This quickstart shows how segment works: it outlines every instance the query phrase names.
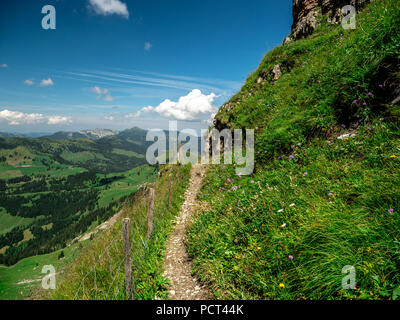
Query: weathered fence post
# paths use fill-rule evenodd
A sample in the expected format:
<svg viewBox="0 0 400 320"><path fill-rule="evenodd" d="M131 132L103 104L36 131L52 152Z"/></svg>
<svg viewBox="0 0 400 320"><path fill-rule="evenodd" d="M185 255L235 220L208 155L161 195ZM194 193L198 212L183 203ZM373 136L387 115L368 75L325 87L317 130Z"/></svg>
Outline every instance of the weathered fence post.
<svg viewBox="0 0 400 320"><path fill-rule="evenodd" d="M171 208L172 202L172 173L170 173L169 178L169 201L168 199L169 203L169 208Z"/></svg>
<svg viewBox="0 0 400 320"><path fill-rule="evenodd" d="M130 228L131 224L129 218L125 218L123 221L122 226L122 231L125 259L124 257L125 263L125 269L126 289L127 299L129 300L133 300L133 294L132 271L131 249L130 234Z"/></svg>
<svg viewBox="0 0 400 320"><path fill-rule="evenodd" d="M184 161L183 156L182 146L180 141L178 141L178 164L180 165L184 165Z"/></svg>
<svg viewBox="0 0 400 320"><path fill-rule="evenodd" d="M147 216L147 239L149 239L150 238L153 231L153 224L154 208L154 204L155 192L154 188L152 188L150 189L149 198L149 204Z"/></svg>

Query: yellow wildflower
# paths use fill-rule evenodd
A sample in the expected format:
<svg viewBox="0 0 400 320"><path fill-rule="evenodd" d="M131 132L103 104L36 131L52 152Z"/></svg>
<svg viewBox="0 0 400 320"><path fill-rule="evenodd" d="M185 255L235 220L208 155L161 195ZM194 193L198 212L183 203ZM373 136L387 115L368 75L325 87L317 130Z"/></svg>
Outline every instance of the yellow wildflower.
<svg viewBox="0 0 400 320"><path fill-rule="evenodd" d="M285 288L285 285L282 283L280 283L279 286L279 288Z"/></svg>

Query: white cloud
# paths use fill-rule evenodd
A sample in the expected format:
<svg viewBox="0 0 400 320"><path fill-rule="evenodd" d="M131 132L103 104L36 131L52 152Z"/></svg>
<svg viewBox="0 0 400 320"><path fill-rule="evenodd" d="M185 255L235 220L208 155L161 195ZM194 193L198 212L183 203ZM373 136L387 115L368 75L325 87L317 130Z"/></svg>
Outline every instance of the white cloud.
<svg viewBox="0 0 400 320"><path fill-rule="evenodd" d="M147 51L148 51L152 48L152 44L149 42L145 42L144 46L144 50Z"/></svg>
<svg viewBox="0 0 400 320"><path fill-rule="evenodd" d="M47 86L53 86L54 84L51 78L47 78L49 79L44 79L40 82L40 86L44 87Z"/></svg>
<svg viewBox="0 0 400 320"><path fill-rule="evenodd" d="M109 90L107 89L103 89L97 86L90 88L90 91L100 95L109 93Z"/></svg>
<svg viewBox="0 0 400 320"><path fill-rule="evenodd" d="M96 86L92 88L90 88L90 91L98 94L102 94L102 89L100 87Z"/></svg>
<svg viewBox="0 0 400 320"><path fill-rule="evenodd" d="M179 120L184 120L191 121L200 119L203 115L211 114L216 112L217 108L212 105L213 101L217 97L213 92L209 95L204 95L199 89L194 89L187 95L179 98L178 102L175 102L168 99L164 100L161 104L156 107L148 106L150 107L144 107L133 116L134 117L140 116L141 112L149 112L153 111L165 117L174 119Z"/></svg>
<svg viewBox="0 0 400 320"><path fill-rule="evenodd" d="M109 15L116 14L128 19L129 17L129 12L127 8L127 5L119 0L89 0L90 4L90 8L96 13L102 15Z"/></svg>
<svg viewBox="0 0 400 320"><path fill-rule="evenodd" d="M101 87L96 86L91 88L90 87L90 91L97 94L98 96L96 97L98 101L99 100L101 99L103 95L107 95L102 99L105 101L110 102L114 101L115 98L111 95L109 90L105 88L101 88Z"/></svg>
<svg viewBox="0 0 400 320"><path fill-rule="evenodd" d="M29 80L25 80L24 83L29 86L30 86L34 85L34 81L27 79Z"/></svg>
<svg viewBox="0 0 400 320"><path fill-rule="evenodd" d="M47 119L47 123L50 125L55 125L65 123L71 123L72 121L70 117L60 116L48 116Z"/></svg>
<svg viewBox="0 0 400 320"><path fill-rule="evenodd" d="M109 94L108 95L104 97L104 101L110 102L114 101L114 97Z"/></svg>
<svg viewBox="0 0 400 320"><path fill-rule="evenodd" d="M0 111L0 121L6 121L10 125L33 124L42 123L46 123L50 125L65 123L71 123L72 121L70 117L60 116L54 115L50 116L46 116L42 114L34 113L30 114L16 111L11 111L7 110Z"/></svg>
<svg viewBox="0 0 400 320"><path fill-rule="evenodd" d="M4 120L8 122L8 124L13 125L26 124L30 124L37 123L43 121L44 117L42 114L28 114L20 112L11 111L7 110L4 110L0 112L0 120Z"/></svg>
<svg viewBox="0 0 400 320"><path fill-rule="evenodd" d="M1 64L0 67L2 68L6 68L9 66L6 64Z"/></svg>

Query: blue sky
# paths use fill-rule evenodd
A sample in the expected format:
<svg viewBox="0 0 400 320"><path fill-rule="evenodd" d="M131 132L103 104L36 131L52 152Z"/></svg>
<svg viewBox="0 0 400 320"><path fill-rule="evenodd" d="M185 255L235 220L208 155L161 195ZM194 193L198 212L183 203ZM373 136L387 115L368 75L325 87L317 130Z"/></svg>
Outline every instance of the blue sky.
<svg viewBox="0 0 400 320"><path fill-rule="evenodd" d="M2 0L0 14L0 131L23 132L42 131L46 132L80 130L100 127L121 130L135 126L146 128L167 128L169 119L178 119L182 127L196 129L207 126L207 119L240 88L247 76L256 69L264 54L281 43L290 32L292 0L252 0L246 1L200 0ZM42 8L46 5L53 5L56 11L56 30L46 30L42 29Z"/></svg>

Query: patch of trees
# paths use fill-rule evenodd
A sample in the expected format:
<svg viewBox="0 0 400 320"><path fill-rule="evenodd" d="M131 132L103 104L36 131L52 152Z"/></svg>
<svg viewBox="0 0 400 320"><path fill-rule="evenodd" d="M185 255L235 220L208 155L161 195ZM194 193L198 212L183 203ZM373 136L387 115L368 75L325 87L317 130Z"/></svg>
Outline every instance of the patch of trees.
<svg viewBox="0 0 400 320"><path fill-rule="evenodd" d="M3 235L0 236L0 248L2 248L11 244L20 242L20 241L24 239L23 229L21 227L18 227L14 228L9 232L7 234Z"/></svg>
<svg viewBox="0 0 400 320"><path fill-rule="evenodd" d="M32 180L32 177L28 176L18 177L4 182L6 183L9 193L15 195L15 194L34 193L49 191L55 192L64 190L69 191L76 189L81 189L87 186L87 184L91 185L95 185L97 180L96 173L94 172L83 172L66 177L58 178L52 178L48 175L36 175L36 180ZM3 185L0 179L0 191ZM23 184L13 185L21 182L26 182Z"/></svg>
<svg viewBox="0 0 400 320"><path fill-rule="evenodd" d="M32 180L32 177L25 175L21 177L19 177L8 179L7 183L10 184L15 184L23 182L28 182Z"/></svg>
<svg viewBox="0 0 400 320"><path fill-rule="evenodd" d="M18 242L23 239L23 234L22 229L15 228L9 233L4 236L3 247L6 245L10 246L4 254L0 255L0 264L4 264L9 266L14 264L26 257L36 255L49 253L66 247L67 243L87 230L92 223L96 220L101 223L107 220L112 216L120 209L122 204L132 196L127 196L105 207L90 210L83 212L79 215L70 215L66 216L60 215L52 216L36 221L29 227L35 238L17 245ZM52 230L44 230L41 226L52 221L53 225Z"/></svg>
<svg viewBox="0 0 400 320"><path fill-rule="evenodd" d="M6 209L8 213L14 216L19 216L27 218L37 217L43 215L45 216L50 215L67 215L88 209L93 209L98 201L98 190L94 189L89 190L79 190L55 192L45 193L34 199L30 197L0 194L0 205Z"/></svg>
<svg viewBox="0 0 400 320"><path fill-rule="evenodd" d="M100 179L99 184L101 186L108 185L106 184L111 184L113 182L124 178L124 176L113 176L115 177L105 178Z"/></svg>

